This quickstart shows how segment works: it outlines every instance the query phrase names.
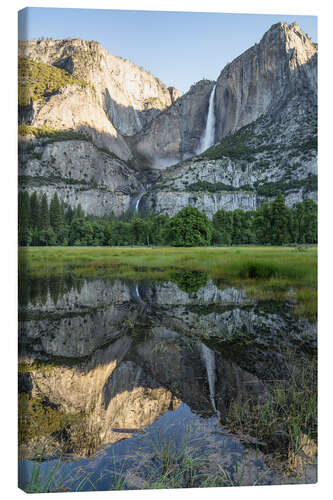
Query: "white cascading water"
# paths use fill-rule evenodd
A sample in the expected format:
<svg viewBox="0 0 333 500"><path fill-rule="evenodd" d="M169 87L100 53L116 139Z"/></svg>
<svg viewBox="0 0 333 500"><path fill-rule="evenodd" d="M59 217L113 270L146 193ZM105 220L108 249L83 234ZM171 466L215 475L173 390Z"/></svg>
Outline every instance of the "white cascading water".
<svg viewBox="0 0 333 500"><path fill-rule="evenodd" d="M216 85L214 85L209 100L209 104L205 131L200 143L199 147L196 154L200 154L206 150L214 144L215 132L215 125L216 121L215 114L215 105L214 107Z"/></svg>
<svg viewBox="0 0 333 500"><path fill-rule="evenodd" d="M135 212L138 213L139 205L142 198L145 193L142 193L139 197L136 202L135 208Z"/></svg>
<svg viewBox="0 0 333 500"><path fill-rule="evenodd" d="M201 356L203 363L205 364L208 380L210 394L210 398L213 410L217 413L215 402L215 355L214 351L210 349L204 344L200 344Z"/></svg>

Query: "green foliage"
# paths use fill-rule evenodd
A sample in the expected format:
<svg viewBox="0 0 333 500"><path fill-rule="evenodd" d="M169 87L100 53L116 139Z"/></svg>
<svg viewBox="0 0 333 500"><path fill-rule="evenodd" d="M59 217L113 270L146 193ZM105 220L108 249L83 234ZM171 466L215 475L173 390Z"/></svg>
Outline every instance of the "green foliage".
<svg viewBox="0 0 333 500"><path fill-rule="evenodd" d="M87 135L83 133L72 130L58 130L45 126L39 128L22 123L18 125L18 135L21 136L32 135L37 138L49 138L50 142L54 142L72 140L83 140L87 141L89 139Z"/></svg>
<svg viewBox="0 0 333 500"><path fill-rule="evenodd" d="M285 204L285 200L281 193L278 193L277 198L272 202L271 216L272 232L271 243L274 245L281 245L289 242L288 221L289 215L289 211Z"/></svg>
<svg viewBox="0 0 333 500"><path fill-rule="evenodd" d="M251 261L244 264L240 271L240 278L259 279L268 279L274 277L279 277L279 268L272 263Z"/></svg>
<svg viewBox="0 0 333 500"><path fill-rule="evenodd" d="M247 142L252 136L252 125L249 125L242 128L235 133L227 136L222 139L219 145L213 147L206 152L205 152L204 156L210 159L219 159L225 156L230 158L234 160L249 160L256 151L254 148L249 146Z"/></svg>
<svg viewBox="0 0 333 500"><path fill-rule="evenodd" d="M193 246L206 246L210 244L212 234L211 225L206 215L195 208L191 206L181 209L176 215L170 219L168 226L168 239L173 246L182 246L186 247Z"/></svg>
<svg viewBox="0 0 333 500"><path fill-rule="evenodd" d="M248 191L253 191L252 187L248 185L244 185L236 188L235 186L225 184L221 182L213 183L211 183L207 181L199 181L197 182L192 184L188 186L188 190L191 191L195 192L204 191L212 192L227 191L238 191L241 189Z"/></svg>
<svg viewBox="0 0 333 500"><path fill-rule="evenodd" d="M84 80L74 78L71 74L64 70L41 62L37 62L27 57L19 57L18 64L18 100L19 106L25 107L30 104L30 100L34 101L47 98L66 85L78 85L82 87L86 87L90 84Z"/></svg>
<svg viewBox="0 0 333 500"><path fill-rule="evenodd" d="M63 430L73 418L73 416L61 412L53 407L48 405L38 398L30 398L26 393L21 393L19 396L19 442L21 443L28 442L35 437L47 436L57 431Z"/></svg>
<svg viewBox="0 0 333 500"><path fill-rule="evenodd" d="M294 179L287 182L280 181L278 182L268 182L262 185L256 184L255 185L256 190L259 195L269 197L276 196L279 192L283 192L283 193L294 190L298 190L301 188L303 188L305 192L310 192L317 191L318 187L318 180L317 175L309 174L307 178L298 180Z"/></svg>
<svg viewBox="0 0 333 500"><path fill-rule="evenodd" d="M30 196L24 190L19 194L18 203L19 227L19 245L24 246L30 245L117 246L139 245L144 246L170 245L177 246L205 246L210 244L227 246L232 245L270 244L279 245L290 243L317 243L317 205L310 199L298 204L292 209L287 208L281 194L272 202L266 202L255 211L234 210L236 211L218 210L211 221L194 207L187 207L172 218L162 214L156 215L147 214L139 216L128 213L118 219L112 214L108 217L99 218L85 214L79 204L75 210L61 202L55 193L49 206L45 192L40 199L34 191ZM55 185L58 180L54 178Z"/></svg>
<svg viewBox="0 0 333 500"><path fill-rule="evenodd" d="M188 294L193 294L197 292L201 288L205 287L207 283L208 277L206 272L198 271L178 271L172 279L172 281L176 282L179 288L184 291Z"/></svg>

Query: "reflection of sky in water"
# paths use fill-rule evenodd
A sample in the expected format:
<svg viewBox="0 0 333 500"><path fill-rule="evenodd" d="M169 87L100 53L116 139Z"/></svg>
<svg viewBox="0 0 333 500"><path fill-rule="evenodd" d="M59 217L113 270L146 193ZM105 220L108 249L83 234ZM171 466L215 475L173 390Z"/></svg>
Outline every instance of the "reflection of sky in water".
<svg viewBox="0 0 333 500"><path fill-rule="evenodd" d="M98 452L88 459L73 460L69 457L61 461L57 474L62 485L68 487L72 490L108 490L112 488L114 483L115 472L131 473L143 477L151 474L154 469L151 462L154 449L161 450L163 443L172 443L171 448L181 455L182 450L194 450L192 455L204 458L213 456L223 468L232 474L235 470L235 466L243 461L244 466L249 465L256 467L258 481L264 476L266 485L271 481L272 475L266 471L259 454L249 452L236 438L231 436L218 422L216 416L206 419L194 414L186 404L182 403L176 411L168 411L154 422L151 426L142 433L136 433L130 438L121 440L111 445L104 445ZM29 478L34 466L32 461L22 460L19 465L19 474L21 487L25 482L25 477ZM42 477L46 480L57 463L57 459L41 462Z"/></svg>
<svg viewBox="0 0 333 500"><path fill-rule="evenodd" d="M62 459L58 473L71 490L111 490L116 472L130 472L134 478L127 488L135 488L135 476L143 477L157 465L152 463L152 450L164 442L191 449L202 458L207 457L213 465L218 464L232 474L237 463L243 463L246 469L245 484L252 484L260 478L264 469L260 453L243 446L238 439L220 425L216 416L223 413L231 399L240 395L260 397L268 391L265 380L284 379L286 367L280 346L312 347L316 342L316 327L303 320L292 317L290 305L272 302L258 303L242 290L227 286L220 288L204 276L192 275L187 272L168 282L109 280L94 279L85 280L69 277L52 280L33 280L20 283L21 327L19 336L21 353L33 360L39 356L52 362L60 358L72 361L73 378L78 379L78 374L90 374L93 378L95 369L117 363L98 390L109 390L111 399L128 391L129 397L122 408L121 401L113 404L123 412L124 416L129 415L129 401L137 398L136 388L152 389L156 387L163 388L182 402L175 411L166 410L162 400L151 419L144 417L143 408L138 427L145 425L144 432L137 432L130 437L119 435L119 441L109 445L102 437L98 451L89 458L75 459L69 456ZM19 476L22 487L34 467L33 462L23 459L19 465ZM112 429L115 408L111 407L111 414L101 416L103 431ZM57 459L41 462L40 469L46 479L57 463ZM61 396L71 403L70 395L65 386L60 388ZM263 483L270 484L275 479L265 472ZM80 389L84 396L89 388L84 384ZM44 396L52 402L52 391ZM152 395L147 394L142 401L147 402ZM143 374L138 381L135 377L139 372ZM97 437L98 429L94 427L93 435ZM92 378L95 388L97 380Z"/></svg>

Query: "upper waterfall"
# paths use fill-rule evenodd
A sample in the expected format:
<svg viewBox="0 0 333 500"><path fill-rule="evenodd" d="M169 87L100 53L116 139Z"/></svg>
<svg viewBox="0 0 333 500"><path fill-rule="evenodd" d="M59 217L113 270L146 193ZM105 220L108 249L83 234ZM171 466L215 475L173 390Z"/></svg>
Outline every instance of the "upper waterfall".
<svg viewBox="0 0 333 500"><path fill-rule="evenodd" d="M203 153L207 149L214 144L215 132L215 125L216 121L215 114L215 96L216 84L215 84L210 95L206 126L204 134L200 142L199 146L197 150L197 154Z"/></svg>

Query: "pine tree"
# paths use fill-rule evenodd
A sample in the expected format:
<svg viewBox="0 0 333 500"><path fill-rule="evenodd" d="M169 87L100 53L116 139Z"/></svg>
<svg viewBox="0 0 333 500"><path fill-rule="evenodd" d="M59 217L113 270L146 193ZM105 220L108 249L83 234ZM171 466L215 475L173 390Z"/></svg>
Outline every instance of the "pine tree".
<svg viewBox="0 0 333 500"><path fill-rule="evenodd" d="M49 209L46 194L44 193L41 199L40 206L39 228L40 232L42 230L47 231L50 225Z"/></svg>
<svg viewBox="0 0 333 500"><path fill-rule="evenodd" d="M256 239L259 243L264 244L268 244L272 242L272 204L266 201L256 212L254 219L254 224L256 235Z"/></svg>
<svg viewBox="0 0 333 500"><path fill-rule="evenodd" d="M62 218L60 202L57 193L55 193L53 199L51 200L50 207L50 224L54 231L56 236L59 234L62 227Z"/></svg>
<svg viewBox="0 0 333 500"><path fill-rule="evenodd" d="M213 243L217 244L230 245L232 242L233 215L232 211L227 211L223 209L217 211L214 215L212 220L213 230Z"/></svg>
<svg viewBox="0 0 333 500"><path fill-rule="evenodd" d="M304 203L304 239L306 243L317 243L317 206L312 199L307 199Z"/></svg>
<svg viewBox="0 0 333 500"><path fill-rule="evenodd" d="M18 239L19 245L24 246L29 245L31 241L30 220L30 200L28 192L19 192L18 199Z"/></svg>
<svg viewBox="0 0 333 500"><path fill-rule="evenodd" d="M279 192L272 204L272 234L271 243L274 245L281 245L289 242L289 238L288 223L289 215L287 206L285 205L285 201L283 196L281 192Z"/></svg>
<svg viewBox="0 0 333 500"><path fill-rule="evenodd" d="M39 226L40 208L40 204L36 192L33 192L33 193L30 198L30 225L33 229L37 229Z"/></svg>

